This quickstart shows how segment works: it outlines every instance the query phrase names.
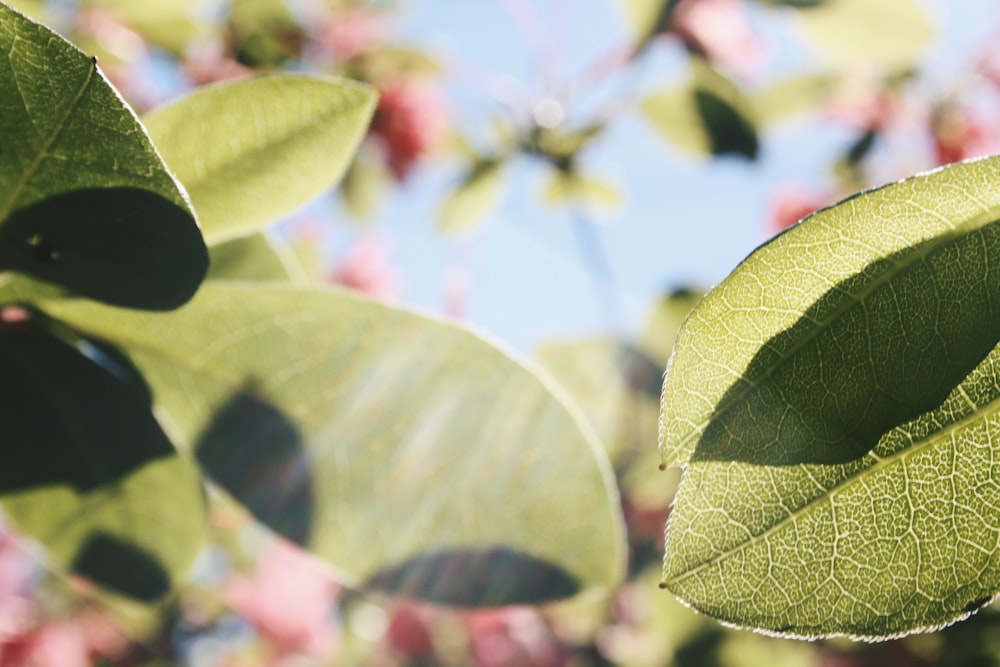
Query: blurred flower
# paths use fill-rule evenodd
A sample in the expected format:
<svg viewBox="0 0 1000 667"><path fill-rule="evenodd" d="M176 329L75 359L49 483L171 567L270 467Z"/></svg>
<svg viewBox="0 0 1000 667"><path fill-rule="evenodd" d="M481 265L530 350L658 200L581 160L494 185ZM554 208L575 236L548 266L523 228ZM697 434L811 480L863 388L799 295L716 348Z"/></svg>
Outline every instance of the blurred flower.
<svg viewBox="0 0 1000 667"><path fill-rule="evenodd" d="M267 639L281 656L298 653L318 657L326 657L332 654L338 643L338 630L331 612L340 587L329 574L308 554L297 547L283 540L275 540L260 560L254 578L240 575L232 577L225 587L224 594L231 608L255 627L260 635Z"/></svg>
<svg viewBox="0 0 1000 667"><path fill-rule="evenodd" d="M558 645L536 609L522 607L505 608L468 612L464 616L470 639L470 657L475 667L555 667L566 663L568 656Z"/></svg>
<svg viewBox="0 0 1000 667"><path fill-rule="evenodd" d="M676 5L671 18L671 30L687 44L705 55L711 62L742 76L748 76L757 71L762 63L763 52L760 41L751 29L747 17L743 0L682 0Z"/></svg>
<svg viewBox="0 0 1000 667"><path fill-rule="evenodd" d="M811 192L801 186L792 184L785 184L778 187L772 195L766 219L766 228L773 233L781 231L793 225L804 217L829 204L831 197Z"/></svg>
<svg viewBox="0 0 1000 667"><path fill-rule="evenodd" d="M371 124L371 133L380 139L385 152L389 169L398 181L404 180L416 162L439 146L446 136L448 111L446 101L438 89L426 83L409 80L399 80L386 85L381 89L379 102Z"/></svg>
<svg viewBox="0 0 1000 667"><path fill-rule="evenodd" d="M323 27L318 39L321 52L339 60L348 60L370 49L386 39L387 31L387 23L383 15L358 7L354 7L332 14Z"/></svg>
<svg viewBox="0 0 1000 667"><path fill-rule="evenodd" d="M931 128L935 164L944 165L970 158L992 153L1000 149L1000 128L994 123L987 122L982 116L968 109L954 106L946 106L937 110L933 117Z"/></svg>
<svg viewBox="0 0 1000 667"><path fill-rule="evenodd" d="M434 621L434 610L429 606L407 601L401 601L391 611L385 638L390 649L395 653L412 661L429 660L434 659L435 651L430 629Z"/></svg>
<svg viewBox="0 0 1000 667"><path fill-rule="evenodd" d="M332 282L363 293L378 299L387 300L395 298L398 293L398 274L389 262L387 246L380 236L369 234L358 241L349 249L334 269L330 277Z"/></svg>
<svg viewBox="0 0 1000 667"><path fill-rule="evenodd" d="M624 513L629 533L630 543L652 542L656 544L661 551L664 547L664 528L670 513L670 507L651 507L626 499L624 503Z"/></svg>

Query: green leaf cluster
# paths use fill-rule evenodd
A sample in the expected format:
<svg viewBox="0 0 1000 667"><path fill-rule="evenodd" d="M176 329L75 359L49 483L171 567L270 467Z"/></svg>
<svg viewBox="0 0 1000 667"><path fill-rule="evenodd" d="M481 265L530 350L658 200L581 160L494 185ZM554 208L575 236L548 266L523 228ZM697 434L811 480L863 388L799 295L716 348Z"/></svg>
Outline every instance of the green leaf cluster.
<svg viewBox="0 0 1000 667"><path fill-rule="evenodd" d="M325 77L274 74L205 88L138 119L88 56L45 27L0 2L0 261L0 354L4 361L0 408L8 426L0 463L0 504L19 528L44 544L58 570L83 575L107 590L144 602L156 602L175 589L206 539L206 483L243 505L258 521L331 562L347 582L366 590L471 607L538 602L614 587L623 575L623 531L617 492L607 459L588 427L546 376L463 328L326 287L304 285L306 275L262 229L299 208L339 181L367 128L376 97L368 87Z"/></svg>

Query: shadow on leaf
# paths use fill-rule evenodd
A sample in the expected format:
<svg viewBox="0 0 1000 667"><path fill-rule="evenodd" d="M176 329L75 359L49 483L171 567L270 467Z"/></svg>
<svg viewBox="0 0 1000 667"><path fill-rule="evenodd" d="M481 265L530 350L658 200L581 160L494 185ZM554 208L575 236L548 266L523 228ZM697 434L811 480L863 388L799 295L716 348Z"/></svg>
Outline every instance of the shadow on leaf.
<svg viewBox="0 0 1000 667"><path fill-rule="evenodd" d="M150 603L155 602L171 589L170 576L156 559L139 547L107 533L96 532L90 536L82 546L70 568L73 573L84 576L98 585L134 599Z"/></svg>
<svg viewBox="0 0 1000 667"><path fill-rule="evenodd" d="M744 372L720 400L695 449L692 460L738 461L765 465L836 464L854 460L868 453L886 432L939 406L953 389L984 359L1000 340L1000 254L1000 221L976 229L939 236L874 262L826 292L791 326L763 344Z"/></svg>
<svg viewBox="0 0 1000 667"><path fill-rule="evenodd" d="M177 455L152 414L150 393L141 376L121 353L108 346L73 337L69 332L54 333L42 314L32 314L24 323L0 323L0 356L4 370L0 384L0 415L5 427L5 445L0 456L0 495L45 486L70 485L82 494L115 483L155 459Z"/></svg>
<svg viewBox="0 0 1000 667"><path fill-rule="evenodd" d="M486 549L458 549L417 556L399 565L384 569L372 576L364 585L364 589L445 604L470 607L489 607L519 604L537 604L555 599L571 597L580 591L580 585L576 578L555 564L504 547Z"/></svg>
<svg viewBox="0 0 1000 667"><path fill-rule="evenodd" d="M128 187L77 190L50 197L16 211L5 220L0 235L0 253L5 269L12 269L62 286L76 293L114 305L154 310L168 310L182 305L195 293L208 269L208 254L196 222L189 212L156 193Z"/></svg>
<svg viewBox="0 0 1000 667"><path fill-rule="evenodd" d="M195 451L198 462L211 478L248 509L259 520L281 535L301 545L308 545L315 511L315 496L310 470L310 462L297 427L287 416L271 403L257 396L252 383L232 398L220 409L199 439Z"/></svg>

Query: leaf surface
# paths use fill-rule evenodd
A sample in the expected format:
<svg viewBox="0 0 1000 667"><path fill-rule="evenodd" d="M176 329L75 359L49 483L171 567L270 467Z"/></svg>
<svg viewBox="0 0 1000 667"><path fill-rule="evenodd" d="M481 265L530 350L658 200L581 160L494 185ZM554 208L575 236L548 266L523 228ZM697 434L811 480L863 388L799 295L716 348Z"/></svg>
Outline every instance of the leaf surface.
<svg viewBox="0 0 1000 667"><path fill-rule="evenodd" d="M438 226L442 231L451 232L467 231L481 222L494 208L500 198L502 187L503 164L497 160L481 159L469 169L460 183L447 197L443 203L439 215Z"/></svg>
<svg viewBox="0 0 1000 667"><path fill-rule="evenodd" d="M882 0L875 2L864 0L826 0L814 7L806 6L797 14L809 43L823 51L837 63L846 66L879 66L889 69L902 69L914 66L934 40L936 33L933 20L925 4L919 0Z"/></svg>
<svg viewBox="0 0 1000 667"><path fill-rule="evenodd" d="M702 58L692 56L692 72L690 80L679 86L665 88L654 93L641 102L641 111L659 133L676 147L688 152L703 155L738 155L752 160L756 158L759 146L754 106L735 84Z"/></svg>
<svg viewBox="0 0 1000 667"><path fill-rule="evenodd" d="M0 456L0 505L22 530L43 544L62 571L82 575L115 592L143 602L154 602L167 593L186 572L203 543L206 525L201 476L191 462L179 456L152 415L150 394L135 371L116 352L56 330L38 314L11 321L9 312L28 312L9 307L0 312L0 355L4 370L0 383L0 401L6 441Z"/></svg>
<svg viewBox="0 0 1000 667"><path fill-rule="evenodd" d="M364 587L454 604L477 606L540 601L613 586L622 575L622 526L618 501L607 460L595 440L543 379L470 332L338 291L208 282L191 304L168 317L141 318L126 311L64 301L49 303L51 312L89 334L121 344L142 371L181 446L192 451L211 476L269 526L329 560L351 581Z"/></svg>
<svg viewBox="0 0 1000 667"><path fill-rule="evenodd" d="M153 110L143 120L167 162L190 193L209 245L248 234L297 210L340 180L366 130L375 102L375 91L359 84L330 78L287 74L263 76L203 87L184 98Z"/></svg>
<svg viewBox="0 0 1000 667"><path fill-rule="evenodd" d="M668 531L664 584L695 608L732 623L795 636L848 635L875 639L936 627L963 617L1000 592L1000 517L996 510L999 474L991 443L998 421L1000 312L1000 196L994 185L1000 174L1000 157L958 164L861 194L812 215L754 252L693 310L679 333L664 385L661 419L661 451L665 464L687 463Z"/></svg>
<svg viewBox="0 0 1000 667"><path fill-rule="evenodd" d="M167 170L136 117L103 76L92 59L48 29L0 3L0 163L0 269L19 271L60 285L82 295L123 306L161 310L175 307L188 299L197 288L207 269L207 253L191 208L177 182Z"/></svg>

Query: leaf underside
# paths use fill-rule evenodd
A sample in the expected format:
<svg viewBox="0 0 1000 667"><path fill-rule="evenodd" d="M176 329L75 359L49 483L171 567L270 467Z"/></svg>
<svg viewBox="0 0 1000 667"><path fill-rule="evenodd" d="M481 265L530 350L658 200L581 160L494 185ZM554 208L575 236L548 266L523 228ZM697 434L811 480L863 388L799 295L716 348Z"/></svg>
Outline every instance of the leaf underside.
<svg viewBox="0 0 1000 667"><path fill-rule="evenodd" d="M819 212L755 251L693 311L679 334L664 386L661 419L661 451L665 464L687 464L668 529L663 583L688 604L724 621L773 633L801 637L840 635L877 639L934 628L962 618L1000 592L1000 478L991 449L1000 395L1000 325L1000 194L993 185L1000 174L1000 158L963 163L861 194Z"/></svg>
<svg viewBox="0 0 1000 667"><path fill-rule="evenodd" d="M149 383L179 447L191 450L208 474L264 523L329 560L348 580L373 589L470 606L535 602L613 586L621 576L623 563L620 509L606 457L581 423L536 375L468 331L337 291L212 281L184 309L153 317L138 317L126 311L67 301L46 303L47 310L88 334L123 346Z"/></svg>

